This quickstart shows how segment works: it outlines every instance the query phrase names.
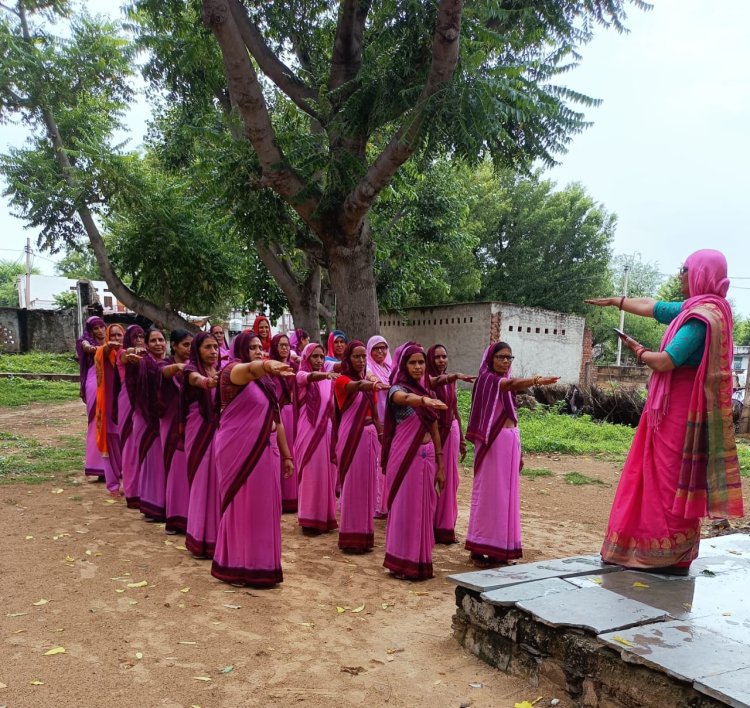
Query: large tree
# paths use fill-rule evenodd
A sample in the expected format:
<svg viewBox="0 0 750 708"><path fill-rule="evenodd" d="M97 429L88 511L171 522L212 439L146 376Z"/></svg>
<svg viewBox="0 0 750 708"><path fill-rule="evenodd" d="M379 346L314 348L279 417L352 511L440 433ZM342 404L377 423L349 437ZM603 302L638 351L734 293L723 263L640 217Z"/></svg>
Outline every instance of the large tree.
<svg viewBox="0 0 750 708"><path fill-rule="evenodd" d="M462 0L423 3L412 0L300 0L284 3L202 0L203 17L219 44L228 92L216 85L216 99L240 115L245 136L255 150L260 176L245 185L246 190L269 189L289 207L301 229L295 244L305 255L308 268L324 267L336 297L337 324L358 336L377 331L375 245L369 216L372 207L405 162L416 154L426 157L443 154L474 160L486 153L501 165L525 166L535 159L550 163L572 135L586 125L582 114L571 109L571 104L591 105L593 100L552 84L555 77L567 68L578 47L589 39L594 22L622 29L626 0L522 0L474 3L465 11ZM153 0L142 0L134 4L139 13L155 8ZM285 266L282 249L270 254ZM639 0L632 0L637 7L648 7ZM287 127L295 125L291 139ZM188 50L188 62L196 53Z"/></svg>

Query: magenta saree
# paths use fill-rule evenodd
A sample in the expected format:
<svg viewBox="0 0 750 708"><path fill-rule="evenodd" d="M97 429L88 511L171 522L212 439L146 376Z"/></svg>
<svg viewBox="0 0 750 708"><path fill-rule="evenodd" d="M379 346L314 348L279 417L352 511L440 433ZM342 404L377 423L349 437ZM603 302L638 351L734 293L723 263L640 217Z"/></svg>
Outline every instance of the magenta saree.
<svg viewBox="0 0 750 708"><path fill-rule="evenodd" d="M93 355L85 354L83 355L91 358L91 364L86 370L84 387L85 393L84 401L86 408L88 422L87 427L85 462L84 472L86 476L95 477L106 479L105 461L98 448L97 443L96 407L97 389L97 383L96 370L93 364Z"/></svg>
<svg viewBox="0 0 750 708"><path fill-rule="evenodd" d="M326 532L337 528L336 513L335 484L336 467L331 461L331 419L333 407L332 381L328 380L309 382L310 372L300 371L296 375L298 397L297 402L297 433L294 444L294 454L299 479L298 494L298 522L301 527Z"/></svg>
<svg viewBox="0 0 750 708"><path fill-rule="evenodd" d="M376 479L380 457L380 445L376 428L373 422L373 395L362 391L346 394L345 387L349 379L342 375L335 383L336 399L345 403L338 411L339 419L334 431L335 454L337 462L338 480L341 487L340 504L341 514L338 546L343 550L353 552L367 552L374 547L374 518L376 502Z"/></svg>
<svg viewBox="0 0 750 708"><path fill-rule="evenodd" d="M221 517L211 573L215 577L225 582L267 587L282 582L281 553L281 498L279 472L280 460L270 441L274 420L275 397L269 383L255 380L239 388L231 383L230 376L234 364L230 364L221 374L221 390L222 402L231 398L222 412L220 425L215 438L217 471L221 504Z"/></svg>
<svg viewBox="0 0 750 708"><path fill-rule="evenodd" d="M160 422L160 436L164 457L164 466L166 477L166 494L165 498L166 516L166 531L186 533L190 491L187 474L187 460L184 449L184 432L181 428L181 415L180 404L182 381L182 374L178 373L170 379L163 377L159 394L163 413ZM168 363L171 364L175 362L170 359Z"/></svg>
<svg viewBox="0 0 750 708"><path fill-rule="evenodd" d="M128 508L139 509L138 484L138 447L136 439L133 433L133 417L134 411L128 386L123 385L118 396L118 412L121 449L121 466L123 490ZM126 372L126 366L118 362L118 367L121 376L121 380L125 380Z"/></svg>

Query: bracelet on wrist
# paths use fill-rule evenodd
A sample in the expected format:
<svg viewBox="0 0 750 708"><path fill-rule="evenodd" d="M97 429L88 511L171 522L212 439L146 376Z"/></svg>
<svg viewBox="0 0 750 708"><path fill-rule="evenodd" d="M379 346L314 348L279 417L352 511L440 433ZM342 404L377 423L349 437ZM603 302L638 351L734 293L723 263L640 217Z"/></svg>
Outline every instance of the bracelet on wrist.
<svg viewBox="0 0 750 708"><path fill-rule="evenodd" d="M627 297L623 296L620 299L618 309L621 311L623 309L623 305L624 301L626 298Z"/></svg>

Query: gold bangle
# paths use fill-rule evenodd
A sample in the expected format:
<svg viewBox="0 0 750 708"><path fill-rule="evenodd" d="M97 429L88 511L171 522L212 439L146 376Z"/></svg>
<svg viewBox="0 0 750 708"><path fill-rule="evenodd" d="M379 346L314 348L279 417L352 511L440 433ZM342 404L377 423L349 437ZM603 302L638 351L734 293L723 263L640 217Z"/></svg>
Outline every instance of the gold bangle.
<svg viewBox="0 0 750 708"><path fill-rule="evenodd" d="M534 386L538 386L541 378L539 375L535 375L532 380Z"/></svg>

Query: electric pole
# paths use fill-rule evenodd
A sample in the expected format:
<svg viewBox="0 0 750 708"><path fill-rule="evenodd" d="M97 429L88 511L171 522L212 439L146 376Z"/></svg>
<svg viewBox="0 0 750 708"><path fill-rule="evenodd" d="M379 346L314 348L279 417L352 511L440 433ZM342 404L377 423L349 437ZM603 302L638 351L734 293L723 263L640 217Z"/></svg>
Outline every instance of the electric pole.
<svg viewBox="0 0 750 708"><path fill-rule="evenodd" d="M26 267L25 290L25 305L26 309L30 309L31 299L31 254L30 237L27 237L25 252L26 252Z"/></svg>
<svg viewBox="0 0 750 708"><path fill-rule="evenodd" d="M627 298L629 279L629 273L630 267L627 263L624 267L624 279L623 296ZM618 337L617 358L616 363L617 367L621 366L622 346L622 341L620 337ZM619 330L624 331L624 321L625 311L621 309L620 314Z"/></svg>

